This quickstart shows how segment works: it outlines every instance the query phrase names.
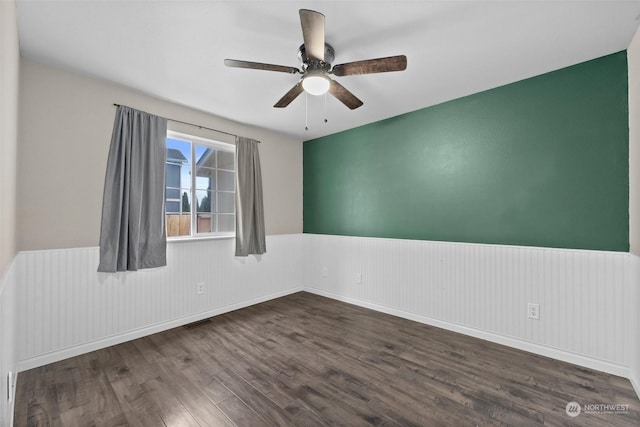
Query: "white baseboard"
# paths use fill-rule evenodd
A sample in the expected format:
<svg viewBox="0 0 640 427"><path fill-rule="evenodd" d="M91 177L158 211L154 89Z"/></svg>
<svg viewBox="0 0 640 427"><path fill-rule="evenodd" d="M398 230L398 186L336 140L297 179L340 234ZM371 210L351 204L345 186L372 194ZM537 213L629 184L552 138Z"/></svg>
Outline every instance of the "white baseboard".
<svg viewBox="0 0 640 427"><path fill-rule="evenodd" d="M630 379L639 397L640 393L639 383L631 378L630 371L627 366L623 366L546 346L528 342L522 340L456 324L445 321L408 312L373 303L335 294L307 286L304 291L348 303L421 323L470 336L536 354L570 363Z"/></svg>
<svg viewBox="0 0 640 427"><path fill-rule="evenodd" d="M111 346L184 325L204 319L247 307L298 292L303 291L303 287L296 287L290 289L247 300L188 316L129 331L125 333L67 348L35 357L19 361L17 367L19 372L25 371L30 369L52 363Z"/></svg>

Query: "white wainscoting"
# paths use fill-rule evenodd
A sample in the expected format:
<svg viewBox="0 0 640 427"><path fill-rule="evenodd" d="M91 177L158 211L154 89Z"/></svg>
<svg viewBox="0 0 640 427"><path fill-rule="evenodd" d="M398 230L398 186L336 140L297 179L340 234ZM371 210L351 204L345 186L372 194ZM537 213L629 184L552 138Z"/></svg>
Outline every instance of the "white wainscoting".
<svg viewBox="0 0 640 427"><path fill-rule="evenodd" d="M633 325L630 254L626 253L490 245L304 234L305 289L312 292L403 317L615 374L628 377L633 350L633 336L639 329ZM539 303L540 320L527 319L527 302ZM362 274L361 283L356 283L357 274ZM324 278L321 271L325 266L328 274Z"/></svg>
<svg viewBox="0 0 640 427"><path fill-rule="evenodd" d="M0 426L13 426L13 413L17 367L17 355L15 343L16 337L16 311L15 307L16 295L15 259L4 276L0 280ZM10 371L12 374L11 384L8 377Z"/></svg>
<svg viewBox="0 0 640 427"><path fill-rule="evenodd" d="M160 331L299 291L303 282L301 235L267 236L267 254L260 257L234 258L234 239L226 239L168 243L168 267L117 274L97 273L99 248L88 248L22 252L16 259L16 271L20 284L17 295L18 307L18 366L21 371ZM205 294L196 295L197 282L205 282Z"/></svg>
<svg viewBox="0 0 640 427"><path fill-rule="evenodd" d="M640 326L634 313L640 294L634 287L640 274L640 258L626 253L336 236L299 234L267 237L268 253L259 259L250 257L242 261L233 257L233 239L170 243L168 248L169 266L160 269L114 274L97 273L98 248L24 252L16 257L13 269L16 283L17 349L18 370L24 370L301 290L311 292L629 378L637 388L640 343L633 341ZM526 319L527 302L540 304L540 320ZM205 282L205 295L196 295L197 282ZM356 283L357 273L362 275L362 283ZM322 276L323 267L327 268L327 277Z"/></svg>
<svg viewBox="0 0 640 427"><path fill-rule="evenodd" d="M629 329L632 333L634 340L634 348L632 352L631 368L629 378L639 398L640 398L640 256L631 253L630 257L631 261L631 266L632 310L633 314L632 325Z"/></svg>

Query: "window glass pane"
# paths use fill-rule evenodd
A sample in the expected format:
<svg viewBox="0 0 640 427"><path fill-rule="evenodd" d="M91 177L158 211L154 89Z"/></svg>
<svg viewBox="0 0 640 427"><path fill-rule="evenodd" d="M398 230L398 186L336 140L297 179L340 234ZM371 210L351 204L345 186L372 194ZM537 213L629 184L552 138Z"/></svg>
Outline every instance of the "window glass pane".
<svg viewBox="0 0 640 427"><path fill-rule="evenodd" d="M191 212L191 197L189 189L187 189L183 188L182 190L181 188L182 194L180 198L180 212L183 213L187 213Z"/></svg>
<svg viewBox="0 0 640 427"><path fill-rule="evenodd" d="M179 187L190 187L190 177L189 173L190 169L191 149L191 144L189 141L185 141L173 138L167 138L166 142L167 146L167 157L165 178L166 186L174 188Z"/></svg>
<svg viewBox="0 0 640 427"><path fill-rule="evenodd" d="M218 232L235 232L235 215L231 214L217 214L218 222Z"/></svg>
<svg viewBox="0 0 640 427"><path fill-rule="evenodd" d="M166 162L165 183L166 187L176 188L181 186L180 176L181 172L181 165L174 164Z"/></svg>
<svg viewBox="0 0 640 427"><path fill-rule="evenodd" d="M218 192L217 195L218 199L218 203L216 212L225 213L235 213L235 193Z"/></svg>
<svg viewBox="0 0 640 427"><path fill-rule="evenodd" d="M218 150L217 167L221 169L234 170L234 152Z"/></svg>
<svg viewBox="0 0 640 427"><path fill-rule="evenodd" d="M165 191L166 227L167 237L191 236L190 196L191 178L190 174L191 142L174 138L168 137L166 141L167 156L165 175L165 179L166 187Z"/></svg>
<svg viewBox="0 0 640 427"><path fill-rule="evenodd" d="M212 200L211 196L211 192L207 190L196 190L197 204L198 202L197 208L197 212L208 213L213 212L212 208L214 204L214 200Z"/></svg>
<svg viewBox="0 0 640 427"><path fill-rule="evenodd" d="M197 175L196 176L196 190L208 190L215 189L215 170L213 169L202 167L197 167L196 170Z"/></svg>
<svg viewBox="0 0 640 427"><path fill-rule="evenodd" d="M195 144L195 151L196 167L204 167L215 168L216 162L216 149L212 148L201 145Z"/></svg>
<svg viewBox="0 0 640 427"><path fill-rule="evenodd" d="M175 214L167 213L166 218L166 229L167 237L188 236L190 235L190 223L191 219L190 214Z"/></svg>
<svg viewBox="0 0 640 427"><path fill-rule="evenodd" d="M231 172L218 170L217 174L218 180L218 184L217 191L235 191L235 173Z"/></svg>
<svg viewBox="0 0 640 427"><path fill-rule="evenodd" d="M177 138L167 137L166 141L167 153L167 163L171 163L189 165L190 163L191 156L190 152L191 148L191 142L186 140L182 140Z"/></svg>
<svg viewBox="0 0 640 427"><path fill-rule="evenodd" d="M211 196L212 192L205 190L196 190L196 196L198 201L196 223L196 233L209 233L215 231L212 226L212 221L213 217L211 213L214 204Z"/></svg>
<svg viewBox="0 0 640 427"><path fill-rule="evenodd" d="M190 189L192 185L191 180L191 169L190 165L183 165L180 170L180 183L181 187Z"/></svg>
<svg viewBox="0 0 640 427"><path fill-rule="evenodd" d="M168 187L166 187L165 192L165 198L167 201L172 200L178 200L180 197L180 188Z"/></svg>
<svg viewBox="0 0 640 427"><path fill-rule="evenodd" d="M176 201L167 200L165 204L165 209L167 214L172 213L180 213L180 205L179 201L175 200Z"/></svg>
<svg viewBox="0 0 640 427"><path fill-rule="evenodd" d="M212 225L213 215L209 213L198 213L196 221L196 233L210 233L214 231Z"/></svg>

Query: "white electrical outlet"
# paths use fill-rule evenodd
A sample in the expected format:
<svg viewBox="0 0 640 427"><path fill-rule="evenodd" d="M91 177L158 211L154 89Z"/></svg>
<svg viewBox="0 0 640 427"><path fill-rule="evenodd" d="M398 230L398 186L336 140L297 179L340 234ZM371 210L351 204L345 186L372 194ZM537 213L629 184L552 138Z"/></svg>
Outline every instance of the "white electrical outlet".
<svg viewBox="0 0 640 427"><path fill-rule="evenodd" d="M327 277L328 275L328 269L327 267L323 267L322 272L322 277Z"/></svg>
<svg viewBox="0 0 640 427"><path fill-rule="evenodd" d="M528 303L527 308L528 318L532 319L539 320L540 312L539 304L533 303Z"/></svg>
<svg viewBox="0 0 640 427"><path fill-rule="evenodd" d="M362 282L362 275L361 273L357 273L355 277L355 283L357 284L361 284Z"/></svg>
<svg viewBox="0 0 640 427"><path fill-rule="evenodd" d="M205 283L203 282L198 282L196 286L196 292L199 296L200 295L205 293Z"/></svg>

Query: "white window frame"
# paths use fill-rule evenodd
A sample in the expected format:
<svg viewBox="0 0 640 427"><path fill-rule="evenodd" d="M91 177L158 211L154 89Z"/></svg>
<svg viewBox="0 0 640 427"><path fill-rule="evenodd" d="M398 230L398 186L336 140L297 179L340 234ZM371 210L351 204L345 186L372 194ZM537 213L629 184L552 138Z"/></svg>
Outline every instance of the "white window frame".
<svg viewBox="0 0 640 427"><path fill-rule="evenodd" d="M191 143L190 163L191 167L191 184L190 193L191 201L190 224L190 235L174 236L171 237L167 236L167 241L181 241L207 239L230 238L235 237L235 231L223 232L197 233L197 215L196 178L195 167L196 163L195 144L207 146L229 152L234 153L234 191L234 195L237 190L235 186L236 176L235 153L236 148L235 144L218 141L184 133L168 130L165 138L172 138ZM211 191L215 194L215 202L212 201L213 206L218 206L218 178L216 173L215 185L216 189ZM217 230L217 212L211 212L215 215L216 227ZM234 217L236 213L234 196ZM218 169L216 164L215 171L226 169ZM180 203L183 201L180 196ZM214 194L210 195L213 199ZM165 196L165 204L167 200Z"/></svg>

